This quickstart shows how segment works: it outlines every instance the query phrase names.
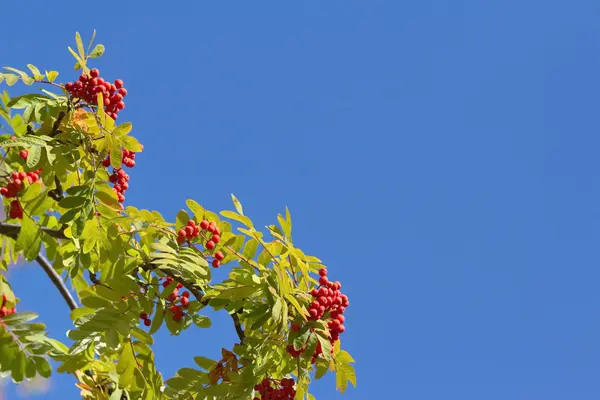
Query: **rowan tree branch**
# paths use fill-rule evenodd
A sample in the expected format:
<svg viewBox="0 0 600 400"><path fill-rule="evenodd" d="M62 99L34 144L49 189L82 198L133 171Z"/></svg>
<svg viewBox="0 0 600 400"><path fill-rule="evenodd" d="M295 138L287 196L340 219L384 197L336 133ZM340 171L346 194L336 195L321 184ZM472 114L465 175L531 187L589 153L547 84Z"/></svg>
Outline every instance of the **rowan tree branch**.
<svg viewBox="0 0 600 400"><path fill-rule="evenodd" d="M36 260L48 275L72 310L78 307L77 306L69 291L60 277L53 268L48 260L39 254ZM204 305L208 305L208 300L204 299L204 295L201 289L192 283L173 275L173 279L184 286L190 293L192 293L199 302ZM16 239L22 226L14 224L0 223L0 234L2 234ZM245 333L242 327L238 310L230 315L233 321L236 333L242 345L245 338ZM60 239L67 239L63 229L53 229L42 227L42 231L52 237ZM146 271L155 270L160 270L160 268L150 262L146 262L139 267Z"/></svg>
<svg viewBox="0 0 600 400"><path fill-rule="evenodd" d="M77 304L60 276L52 266L50 262L41 254L40 254L35 258L38 263L46 273L52 282L59 291L65 301L71 310L78 308Z"/></svg>
<svg viewBox="0 0 600 400"><path fill-rule="evenodd" d="M16 224L0 223L0 234L3 235L8 236L14 239L17 238L21 228L21 226ZM61 239L67 239L64 233L64 229L54 229L43 227L40 229L45 233L54 238Z"/></svg>

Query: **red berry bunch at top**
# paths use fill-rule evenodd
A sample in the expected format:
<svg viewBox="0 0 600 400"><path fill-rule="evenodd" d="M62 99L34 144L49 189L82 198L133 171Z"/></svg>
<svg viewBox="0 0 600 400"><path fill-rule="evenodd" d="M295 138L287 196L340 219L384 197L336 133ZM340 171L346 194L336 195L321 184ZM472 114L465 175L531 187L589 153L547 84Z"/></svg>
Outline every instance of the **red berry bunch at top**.
<svg viewBox="0 0 600 400"><path fill-rule="evenodd" d="M329 312L328 323L332 339L332 343L338 340L340 334L344 332L345 328L343 324L345 320L344 313L349 304L348 297L340 292L341 283L337 281L331 283L327 277L327 270L323 268L319 272L320 277L319 282L321 287L313 289L311 293L315 299L311 304L309 311L310 319L316 320L323 318L326 312Z"/></svg>
<svg viewBox="0 0 600 400"><path fill-rule="evenodd" d="M200 225L196 225L195 220L189 220L186 226L181 228L177 233L178 234L177 241L179 244L183 244L184 242L189 241L199 236L201 231Z"/></svg>
<svg viewBox="0 0 600 400"><path fill-rule="evenodd" d="M69 82L65 85L65 89L74 97L82 99L88 103L97 104L98 94L102 93L105 111L112 119L116 120L119 112L126 107L123 98L127 95L127 91L123 86L123 81L119 79L115 80L112 84L99 76L100 74L98 69L92 69L89 74L82 74L78 80L74 82Z"/></svg>
<svg viewBox="0 0 600 400"><path fill-rule="evenodd" d="M6 198L16 198L23 188L24 181L27 180L30 184L38 181L41 170L41 169L31 172L13 172L10 177L11 178L5 187L0 188L0 195ZM20 219L23 217L23 210L18 200L16 199L10 203L9 218Z"/></svg>
<svg viewBox="0 0 600 400"><path fill-rule="evenodd" d="M259 393L261 397L254 397L254 400L293 400L296 394L296 391L294 387L295 383L294 379L290 378L285 378L278 382L279 381L264 378L261 383L256 385L253 389Z"/></svg>
<svg viewBox="0 0 600 400"><path fill-rule="evenodd" d="M200 236L200 234L205 232L209 234L210 236L203 246L208 250L214 250L220 239L220 230L214 221L203 220L198 226L194 220L189 220L186 226L181 228L177 233L178 234L177 241L179 244L183 244L184 242L193 240L195 238ZM212 267L217 268L220 266L220 262L226 257L221 251L216 251L213 255ZM202 237L206 240L206 235Z"/></svg>
<svg viewBox="0 0 600 400"><path fill-rule="evenodd" d="M16 313L16 309L15 307L8 309L6 306L7 300L8 300L5 294L3 294L2 297L2 304L0 308L0 318L2 317Z"/></svg>

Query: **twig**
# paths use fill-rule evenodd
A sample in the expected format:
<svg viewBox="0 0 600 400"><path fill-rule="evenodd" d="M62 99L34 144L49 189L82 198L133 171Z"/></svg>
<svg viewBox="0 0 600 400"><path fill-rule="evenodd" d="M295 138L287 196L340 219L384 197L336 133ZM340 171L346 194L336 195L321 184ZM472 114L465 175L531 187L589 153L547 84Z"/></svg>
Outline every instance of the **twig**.
<svg viewBox="0 0 600 400"><path fill-rule="evenodd" d="M230 314L232 319L234 323L234 327L238 336L240 340L240 344L242 345L244 341L245 337L245 333L241 325L241 323L237 311L232 314Z"/></svg>
<svg viewBox="0 0 600 400"><path fill-rule="evenodd" d="M71 310L75 310L78 307L76 303L68 289L60 276L54 269L50 263L43 255L40 254L35 258L38 263L46 273L55 286L59 291L67 304Z"/></svg>
<svg viewBox="0 0 600 400"><path fill-rule="evenodd" d="M4 223L0 223L0 234L16 239L18 237L21 227L20 225L14 224ZM67 239L64 233L64 229L54 229L43 227L40 229L45 233L54 238L61 239Z"/></svg>
<svg viewBox="0 0 600 400"><path fill-rule="evenodd" d="M54 180L56 188L51 190L48 192L48 196L55 200L55 201L59 201L63 199L64 198L62 185L58 177L55 174L54 179Z"/></svg>
<svg viewBox="0 0 600 400"><path fill-rule="evenodd" d="M60 111L58 115L57 120L54 122L52 130L49 136L52 137L56 136L59 132L60 134L62 132L59 130L61 122L66 115L67 114L63 111Z"/></svg>

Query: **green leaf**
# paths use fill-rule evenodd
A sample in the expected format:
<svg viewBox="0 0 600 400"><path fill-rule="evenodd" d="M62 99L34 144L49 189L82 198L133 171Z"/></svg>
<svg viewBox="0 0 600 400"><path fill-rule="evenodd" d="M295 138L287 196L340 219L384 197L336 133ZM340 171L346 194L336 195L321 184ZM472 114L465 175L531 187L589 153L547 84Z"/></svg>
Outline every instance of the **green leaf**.
<svg viewBox="0 0 600 400"><path fill-rule="evenodd" d="M109 142L111 142L110 151L110 161L113 168L117 169L121 168L122 162L122 151L121 146L119 141L114 138Z"/></svg>
<svg viewBox="0 0 600 400"><path fill-rule="evenodd" d="M84 229L80 237L80 239L84 240L83 249L83 253L88 253L94 249L98 240L98 223L96 218L89 220L85 223Z"/></svg>
<svg viewBox="0 0 600 400"><path fill-rule="evenodd" d="M26 162L27 166L31 169L33 169L38 163L40 159L41 155L41 147L37 146L32 146L29 150L28 156Z"/></svg>
<svg viewBox="0 0 600 400"><path fill-rule="evenodd" d="M194 315L192 316L194 324L200 328L210 328L212 324L210 319L206 316L200 315Z"/></svg>
<svg viewBox="0 0 600 400"><path fill-rule="evenodd" d="M54 82L58 76L60 74L56 71L46 71L46 76L49 82Z"/></svg>
<svg viewBox="0 0 600 400"><path fill-rule="evenodd" d="M132 348L128 345L124 345L121 352L118 363L117 362L116 370L119 375L119 387L123 389L130 387L133 381L134 376L134 372L137 368L136 362L134 356Z"/></svg>
<svg viewBox="0 0 600 400"><path fill-rule="evenodd" d="M101 44L97 44L94 48L90 53L89 56L92 58L96 58L100 57L104 54L105 50L105 47Z"/></svg>
<svg viewBox="0 0 600 400"><path fill-rule="evenodd" d="M68 209L77 208L81 207L82 205L86 203L87 198L83 197L79 197L70 196L63 198L59 203L60 207Z"/></svg>
<svg viewBox="0 0 600 400"><path fill-rule="evenodd" d="M277 324L281 321L282 315L282 302L280 298L277 298L275 303L272 309L272 317L275 323L276 324Z"/></svg>
<svg viewBox="0 0 600 400"><path fill-rule="evenodd" d="M232 211L226 210L220 212L221 215L227 218L235 220L243 224L247 227L251 229L253 228L253 224L251 220L247 217L238 214Z"/></svg>
<svg viewBox="0 0 600 400"><path fill-rule="evenodd" d="M33 261L37 256L40 250L42 242L42 232L33 219L26 214L24 214L19 235L17 239L17 248L22 250L27 261Z"/></svg>
<svg viewBox="0 0 600 400"><path fill-rule="evenodd" d="M28 358L27 360L26 358L25 376L27 379L31 379L35 377L37 371L36 370L36 366L34 362L33 358Z"/></svg>
<svg viewBox="0 0 600 400"><path fill-rule="evenodd" d="M13 74L5 74L7 73L1 75L5 76L4 77L8 86L12 86L18 82L19 78L17 75Z"/></svg>
<svg viewBox="0 0 600 400"><path fill-rule="evenodd" d="M126 122L116 127L114 131L112 133L113 136L118 137L122 137L126 135L131 132L132 128L132 126L131 122Z"/></svg>
<svg viewBox="0 0 600 400"><path fill-rule="evenodd" d="M159 303L156 307L155 315L153 317L151 326L149 332L151 335L158 331L162 324L164 317L164 306Z"/></svg>
<svg viewBox="0 0 600 400"><path fill-rule="evenodd" d="M299 350L305 345L311 333L310 328L309 330L308 326L304 326L297 336L293 341L293 343L294 349Z"/></svg>
<svg viewBox="0 0 600 400"><path fill-rule="evenodd" d="M236 197L234 194L231 194L232 200L235 208L238 213L239 214L243 216L244 215L243 210L242 204L241 203Z"/></svg>
<svg viewBox="0 0 600 400"><path fill-rule="evenodd" d="M143 147L135 137L129 136L124 136L122 139L122 143L123 147L130 151L136 152L141 152L143 149Z"/></svg>
<svg viewBox="0 0 600 400"><path fill-rule="evenodd" d="M356 376L355 371L352 365L348 364L342 364L337 367L336 372L336 387L342 394L346 391L349 381L356 388ZM323 351L325 352L325 348Z"/></svg>
<svg viewBox="0 0 600 400"><path fill-rule="evenodd" d="M44 77L44 76L35 66L31 64L27 64L27 66L30 70L34 76L35 80L38 81L42 80Z"/></svg>
<svg viewBox="0 0 600 400"><path fill-rule="evenodd" d="M4 323L9 326L13 326L26 323L31 321L37 318L39 316L35 313L31 312L21 312L12 314L3 318Z"/></svg>
<svg viewBox="0 0 600 400"><path fill-rule="evenodd" d="M84 59L85 57L85 52L83 43L80 35L79 32L76 32L76 36L75 36L78 53L81 59Z"/></svg>
<svg viewBox="0 0 600 400"><path fill-rule="evenodd" d="M32 359L35 365L35 367L39 375L45 378L49 378L50 377L52 372L52 368L50 364L47 359L44 358L39 356L33 356Z"/></svg>
<svg viewBox="0 0 600 400"><path fill-rule="evenodd" d="M210 371L217 363L217 362L208 358L201 356L195 356L194 359L195 363L200 367L208 371Z"/></svg>

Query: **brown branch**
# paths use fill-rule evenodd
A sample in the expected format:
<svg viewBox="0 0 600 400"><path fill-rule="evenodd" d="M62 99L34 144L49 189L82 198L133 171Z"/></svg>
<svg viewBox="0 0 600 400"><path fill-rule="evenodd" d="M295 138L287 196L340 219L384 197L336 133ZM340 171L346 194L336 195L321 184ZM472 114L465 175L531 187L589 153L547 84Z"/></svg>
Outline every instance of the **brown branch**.
<svg viewBox="0 0 600 400"><path fill-rule="evenodd" d="M67 114L63 111L60 111L58 115L57 120L54 122L52 130L50 134L48 135L51 137L53 137L62 132L59 130L61 122L66 115Z"/></svg>
<svg viewBox="0 0 600 400"><path fill-rule="evenodd" d="M41 254L40 254L35 258L38 263L46 273L52 282L59 291L67 304L72 311L78 307L74 299L60 276L54 269L48 260Z"/></svg>
<svg viewBox="0 0 600 400"><path fill-rule="evenodd" d="M4 223L0 223L0 234L16 239L18 237L21 227L20 225L14 224ZM45 233L54 238L61 239L67 239L64 233L64 229L54 229L43 227L40 229Z"/></svg>
<svg viewBox="0 0 600 400"><path fill-rule="evenodd" d="M244 342L245 337L245 333L241 325L241 324L238 313L237 311L232 314L231 315L231 319L232 317L234 323L234 327L238 336L240 340L240 341L241 346Z"/></svg>
<svg viewBox="0 0 600 400"><path fill-rule="evenodd" d="M59 201L63 199L64 198L62 185L58 177L55 174L54 179L55 185L55 189L53 189L48 192L48 196L55 200L55 201Z"/></svg>

